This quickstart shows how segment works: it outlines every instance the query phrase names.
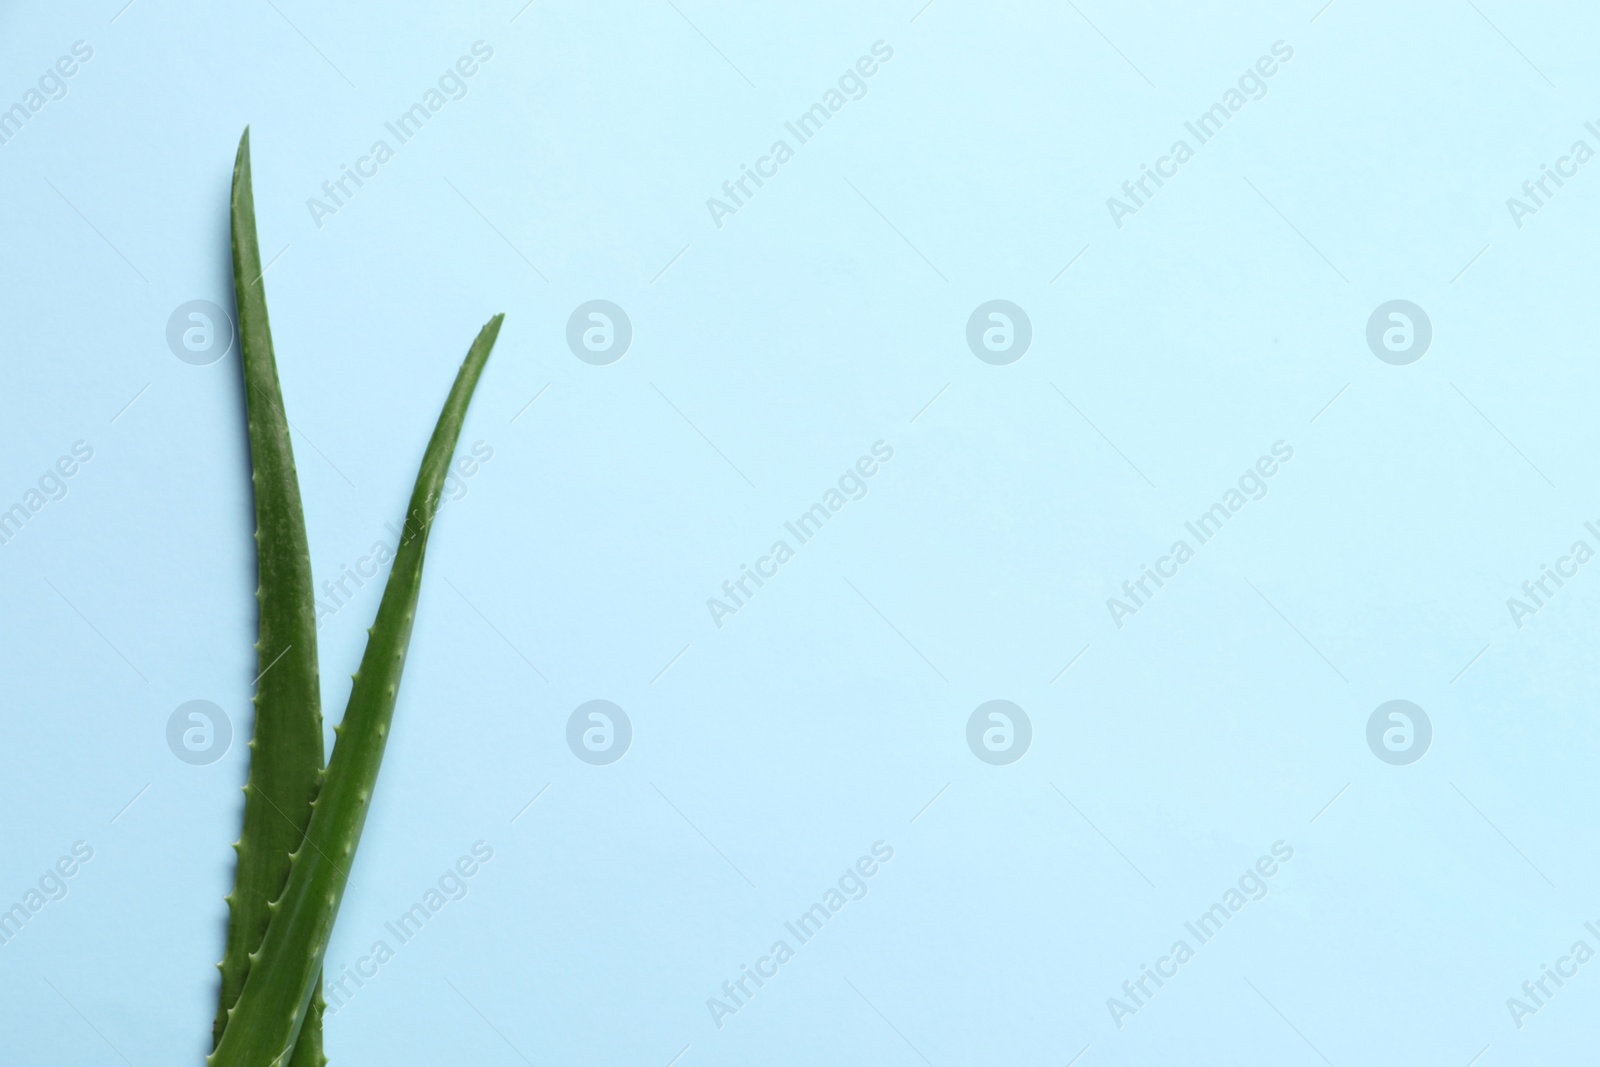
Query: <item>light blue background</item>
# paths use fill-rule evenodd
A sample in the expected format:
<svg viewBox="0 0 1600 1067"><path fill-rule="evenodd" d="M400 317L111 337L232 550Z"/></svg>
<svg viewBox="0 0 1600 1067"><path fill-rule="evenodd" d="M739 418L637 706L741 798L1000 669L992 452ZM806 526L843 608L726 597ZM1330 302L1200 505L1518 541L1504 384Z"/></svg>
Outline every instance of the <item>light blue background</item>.
<svg viewBox="0 0 1600 1067"><path fill-rule="evenodd" d="M0 552L2 907L80 839L96 856L0 953L0 1059L12 1064L198 1064L209 1043L255 676L252 520L237 355L201 368L174 359L163 334L173 308L197 297L231 306L226 193L238 133L250 124L260 234L275 335L318 581L360 558L398 517L450 376L480 323L508 316L463 436L495 451L436 527L410 661L378 794L327 960L351 964L478 839L495 857L326 1027L334 1063L917 1064L1530 1064L1576 1062L1595 1040L1600 964L1590 964L1519 1030L1505 1004L1599 920L1594 772L1600 565L1591 565L1518 629L1504 603L1600 518L1592 322L1600 164L1590 164L1520 229L1504 203L1598 119L1594 13L1575 3L1147 4L803 3L204 4L115 0L0 9L0 107L82 39L95 56L0 152L4 220L0 506L10 506L80 438L95 458ZM704 604L879 439L895 457L739 614L715 628ZM1295 458L1121 630L1104 604L1279 439ZM1280 39L1295 52L1253 101L1120 230L1104 204ZM744 1009L717 1028L705 1005L879 839L895 857ZM1279 839L1295 858L1121 1030L1105 1005ZM480 39L495 56L336 216L316 227L305 204ZM720 230L704 205L879 39L895 56ZM326 716L336 722L379 594L372 584L320 632ZM627 708L636 736L621 762L593 768L565 747L567 715L592 697ZM1013 366L980 363L963 340L971 309L998 296L1027 309L1035 339ZM211 699L233 716L234 746L210 767L180 764L163 738L173 708ZM620 363L590 367L565 347L567 315L594 297L626 308L635 340ZM1435 739L1420 763L1389 767L1366 748L1367 716L1392 697L1425 707ZM966 717L994 697L1026 708L1035 738L1019 763L992 768L966 748ZM1368 314L1394 297L1421 304L1435 327L1425 359L1394 368L1366 348Z"/></svg>

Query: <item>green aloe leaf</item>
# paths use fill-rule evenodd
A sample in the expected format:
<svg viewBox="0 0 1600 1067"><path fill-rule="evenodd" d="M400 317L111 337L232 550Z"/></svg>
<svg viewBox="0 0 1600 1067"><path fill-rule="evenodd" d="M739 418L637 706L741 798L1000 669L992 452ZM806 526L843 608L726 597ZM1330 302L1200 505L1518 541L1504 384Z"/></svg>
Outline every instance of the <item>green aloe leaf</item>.
<svg viewBox="0 0 1600 1067"><path fill-rule="evenodd" d="M254 215L248 128L241 139L234 169L231 208L234 280L244 375L256 526L258 625L255 717L242 832L237 845L236 881L228 899L230 918L221 970L220 1002L213 1029L214 1043L220 1041L269 921L269 903L280 894L289 875L291 853L299 846L309 821L324 759L314 599L309 551L288 424L284 413L268 318ZM295 1067L323 1067L319 1009L316 1026L305 1026Z"/></svg>
<svg viewBox="0 0 1600 1067"><path fill-rule="evenodd" d="M498 314L482 328L460 368L426 450L407 512L404 531L352 690L303 844L291 857L291 871L283 894L270 905L271 920L220 1043L208 1061L214 1067L278 1067L289 1058L306 1017L370 804L391 723L418 600L427 541L467 408L498 334L504 316Z"/></svg>

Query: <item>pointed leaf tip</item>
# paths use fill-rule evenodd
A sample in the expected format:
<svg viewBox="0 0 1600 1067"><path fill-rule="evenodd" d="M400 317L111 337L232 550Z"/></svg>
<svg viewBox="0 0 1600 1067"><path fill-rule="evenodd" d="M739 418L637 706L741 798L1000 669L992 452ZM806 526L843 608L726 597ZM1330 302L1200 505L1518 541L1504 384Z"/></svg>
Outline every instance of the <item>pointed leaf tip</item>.
<svg viewBox="0 0 1600 1067"><path fill-rule="evenodd" d="M488 320L480 330L479 341L491 344L496 340L505 316L504 313L497 313Z"/></svg>

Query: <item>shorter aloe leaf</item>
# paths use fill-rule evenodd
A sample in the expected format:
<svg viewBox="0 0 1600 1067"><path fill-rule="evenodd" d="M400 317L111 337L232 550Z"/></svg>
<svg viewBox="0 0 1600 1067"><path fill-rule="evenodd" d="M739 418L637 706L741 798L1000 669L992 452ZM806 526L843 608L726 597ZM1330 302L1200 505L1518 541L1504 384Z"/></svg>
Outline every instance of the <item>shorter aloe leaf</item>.
<svg viewBox="0 0 1600 1067"><path fill-rule="evenodd" d="M216 1050L207 1061L214 1067L280 1067L288 1061L306 1016L366 818L390 728L417 605L427 541L468 405L498 334L504 316L498 314L484 326L464 360L426 450L406 516L404 532L352 690L303 843L291 857L290 875L282 895L270 905L271 920Z"/></svg>

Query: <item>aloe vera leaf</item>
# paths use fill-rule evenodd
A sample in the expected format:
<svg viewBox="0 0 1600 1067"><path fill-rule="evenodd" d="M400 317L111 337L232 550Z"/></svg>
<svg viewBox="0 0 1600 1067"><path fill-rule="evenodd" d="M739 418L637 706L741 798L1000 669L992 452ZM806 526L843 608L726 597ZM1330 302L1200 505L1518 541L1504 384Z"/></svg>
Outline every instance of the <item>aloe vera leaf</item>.
<svg viewBox="0 0 1600 1067"><path fill-rule="evenodd" d="M482 328L460 368L423 458L407 513L404 530L351 693L303 844L291 857L291 871L283 894L269 906L272 918L221 1041L208 1061L214 1067L279 1067L295 1044L312 997L370 804L391 723L417 605L427 541L469 402L498 334L504 316L498 314Z"/></svg>
<svg viewBox="0 0 1600 1067"><path fill-rule="evenodd" d="M254 731L241 837L237 843L236 883L228 897L230 919L221 971L221 993L212 1035L219 1041L269 920L269 903L279 895L288 875L290 854L298 846L308 823L324 757L313 586L307 539L288 424L285 418L270 332L253 207L248 128L241 139L234 169L231 206L234 281L244 376L256 525L258 628ZM305 1029L306 1056L294 1061L307 1067L322 1067L320 1031Z"/></svg>

